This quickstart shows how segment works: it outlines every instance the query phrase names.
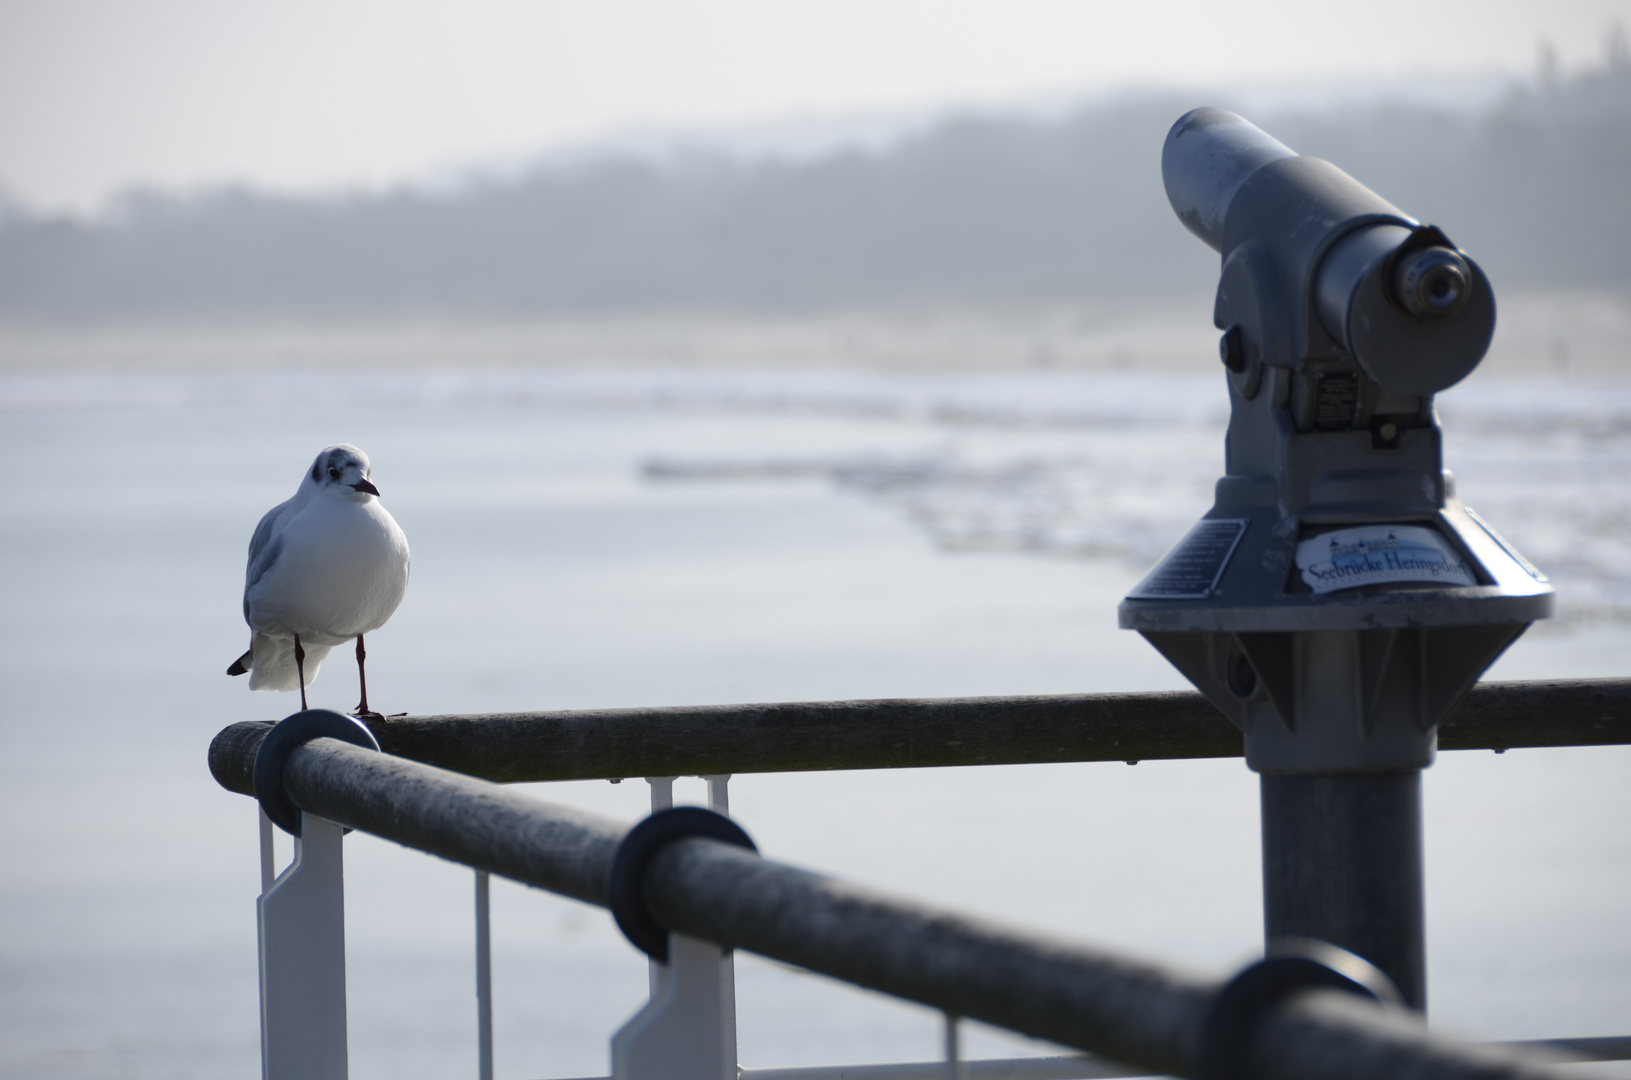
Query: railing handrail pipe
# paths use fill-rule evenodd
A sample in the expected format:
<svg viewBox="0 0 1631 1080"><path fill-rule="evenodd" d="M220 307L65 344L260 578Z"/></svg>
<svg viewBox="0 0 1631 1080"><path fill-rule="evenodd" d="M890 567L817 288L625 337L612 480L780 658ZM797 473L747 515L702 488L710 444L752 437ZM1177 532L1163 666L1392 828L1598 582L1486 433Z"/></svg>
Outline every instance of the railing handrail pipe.
<svg viewBox="0 0 1631 1080"><path fill-rule="evenodd" d="M940 699L898 699L404 717L369 724L381 747L390 754L499 782L532 782L653 776L1240 757L1242 735L1197 692L1154 692ZM1439 748L1452 750L1631 744L1631 679L1495 682L1474 688L1439 728ZM222 730L210 748L210 766L218 782L231 791L251 795L250 771L256 748L271 724L245 721Z"/></svg>
<svg viewBox="0 0 1631 1080"><path fill-rule="evenodd" d="M1197 1040L1220 982L912 901L761 858L738 847L701 838L676 841L651 860L644 883L652 909L674 932L756 953L946 1011L1176 1076L1198 1076ZM290 752L282 774L285 792L305 812L482 870L603 907L607 901L607 879L624 827L612 819L544 801L488 782L321 737ZM1273 1012L1252 1052L1264 1074L1314 1080L1397 1074L1406 1063L1417 1077L1502 1078L1560 1076L1538 1057L1448 1041L1428 1032L1417 1015L1339 995L1303 993Z"/></svg>

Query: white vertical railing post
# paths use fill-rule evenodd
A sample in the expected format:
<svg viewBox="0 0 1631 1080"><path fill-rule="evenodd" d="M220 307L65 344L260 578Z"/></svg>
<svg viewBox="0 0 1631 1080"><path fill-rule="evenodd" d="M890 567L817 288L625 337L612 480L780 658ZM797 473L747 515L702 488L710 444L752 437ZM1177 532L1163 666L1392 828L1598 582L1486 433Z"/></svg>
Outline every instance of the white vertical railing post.
<svg viewBox="0 0 1631 1080"><path fill-rule="evenodd" d="M736 994L734 974L734 951L723 949L720 962L722 987L721 1020L722 1036L733 1066L736 1062L737 1035ZM729 817L729 773L703 777L707 784L710 810Z"/></svg>
<svg viewBox="0 0 1631 1080"><path fill-rule="evenodd" d="M726 1045L722 1017L725 991L721 950L714 944L671 932L668 940L669 962L662 966L656 995L612 1039L612 1080L737 1080L735 1044Z"/></svg>
<svg viewBox="0 0 1631 1080"><path fill-rule="evenodd" d="M730 953L711 943L676 933L668 934L669 963L650 962L651 996L647 1004L612 1038L612 1080L738 1080L733 960ZM673 777L650 777L653 813L673 806ZM710 807L720 813L728 812L727 776L707 777Z"/></svg>
<svg viewBox="0 0 1631 1080"><path fill-rule="evenodd" d="M276 875L275 870L274 825L263 809L258 811L260 843L261 894L265 894L271 887Z"/></svg>
<svg viewBox="0 0 1631 1080"><path fill-rule="evenodd" d="M667 777L646 777L647 782L650 787L651 812L656 812L673 807L673 784L677 777L669 776Z"/></svg>
<svg viewBox="0 0 1631 1080"><path fill-rule="evenodd" d="M491 973L490 896L490 875L483 871L475 871L476 982L478 1033L478 1080L493 1080L493 1029Z"/></svg>
<svg viewBox="0 0 1631 1080"><path fill-rule="evenodd" d="M650 805L651 813L656 813L673 807L673 784L677 777L647 777L646 781L650 787ZM654 1000L658 997L664 967L655 960L648 960L648 973L649 999Z"/></svg>
<svg viewBox="0 0 1631 1080"><path fill-rule="evenodd" d="M729 782L731 778L731 774L717 774L703 777L707 784L709 803L709 808L719 813L729 817Z"/></svg>
<svg viewBox="0 0 1631 1080"><path fill-rule="evenodd" d="M946 1080L963 1080L964 1072L962 1065L960 1049L960 1017L947 1011L944 1015L945 1023L945 1040Z"/></svg>
<svg viewBox="0 0 1631 1080"><path fill-rule="evenodd" d="M260 971L263 1080L347 1080L347 1054L342 827L304 812L293 861L263 892L257 902ZM262 825L262 877L270 870L270 838Z"/></svg>

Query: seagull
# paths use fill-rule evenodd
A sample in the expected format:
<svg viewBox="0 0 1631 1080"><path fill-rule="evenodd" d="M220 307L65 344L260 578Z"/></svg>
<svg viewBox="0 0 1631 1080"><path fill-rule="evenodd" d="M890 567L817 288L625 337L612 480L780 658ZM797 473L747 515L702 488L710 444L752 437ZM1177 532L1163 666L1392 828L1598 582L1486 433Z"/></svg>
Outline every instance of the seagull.
<svg viewBox="0 0 1631 1080"><path fill-rule="evenodd" d="M293 496L263 515L249 544L243 603L244 616L252 632L250 648L226 670L229 677L250 673L250 690L300 690L302 710L307 708L305 691L331 648L355 638L361 700L354 714L361 718L380 718L369 709L366 688L364 635L381 627L400 605L409 578L410 551L403 532L379 501L380 490L369 480L371 465L366 453L354 446L340 443L320 451Z"/></svg>

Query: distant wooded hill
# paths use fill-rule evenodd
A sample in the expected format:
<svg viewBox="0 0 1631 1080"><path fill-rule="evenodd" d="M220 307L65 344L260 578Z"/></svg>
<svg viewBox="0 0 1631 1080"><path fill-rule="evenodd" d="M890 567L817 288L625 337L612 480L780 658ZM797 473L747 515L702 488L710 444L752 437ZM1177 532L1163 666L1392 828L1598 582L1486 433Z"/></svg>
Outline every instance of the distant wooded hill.
<svg viewBox="0 0 1631 1080"><path fill-rule="evenodd" d="M1177 224L1161 189L1158 153L1169 125L1200 98L1147 95L1052 119L954 118L879 152L853 151L795 164L699 157L668 165L625 159L551 170L442 195L406 193L301 200L229 191L188 199L147 196L106 221L84 223L16 218L0 225L0 316L49 319L375 317L413 314L491 316L640 309L788 310L887 305L1042 302L1202 289L1214 281L1216 258ZM1252 117L1297 151L1330 159L1410 213L1442 226L1504 286L1631 285L1631 65L1620 62L1545 90L1518 90L1480 113L1401 105Z"/></svg>

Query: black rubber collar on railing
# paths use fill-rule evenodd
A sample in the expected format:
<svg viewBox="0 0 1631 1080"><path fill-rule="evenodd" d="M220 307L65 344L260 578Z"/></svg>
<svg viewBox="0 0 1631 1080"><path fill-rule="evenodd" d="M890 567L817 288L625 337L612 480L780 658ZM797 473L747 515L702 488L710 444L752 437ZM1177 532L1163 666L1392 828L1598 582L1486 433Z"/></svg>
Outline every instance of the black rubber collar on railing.
<svg viewBox="0 0 1631 1080"><path fill-rule="evenodd" d="M289 799L283 783L283 769L288 756L294 749L315 738L328 737L377 751L381 748L373 735L360 721L335 711L326 709L310 709L291 715L273 726L260 744L254 762L252 776L254 794L263 810L272 821L293 836L301 836L301 810Z"/></svg>
<svg viewBox="0 0 1631 1080"><path fill-rule="evenodd" d="M1402 996L1387 975L1365 959L1338 947L1318 940L1287 937L1272 941L1267 958L1245 968L1218 992L1209 1009L1201 1035L1198 1080L1249 1080L1248 1058L1253 1037L1265 1016L1286 998L1310 989L1335 989L1366 997L1385 1004L1404 1005Z"/></svg>
<svg viewBox="0 0 1631 1080"><path fill-rule="evenodd" d="M682 806L654 813L631 828L620 843L613 860L608 879L608 905L619 928L634 945L653 959L666 964L668 960L668 928L662 925L652 913L646 898L644 884L646 870L653 858L668 844L687 838L702 837L740 846L757 853L756 846L746 832L730 818L702 807Z"/></svg>

